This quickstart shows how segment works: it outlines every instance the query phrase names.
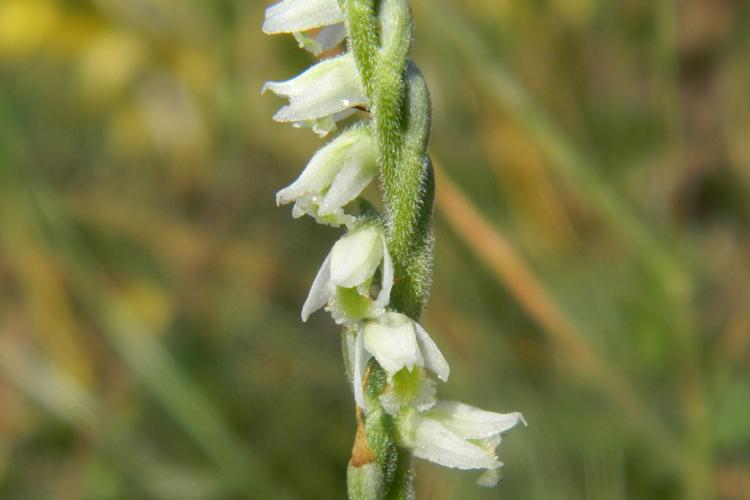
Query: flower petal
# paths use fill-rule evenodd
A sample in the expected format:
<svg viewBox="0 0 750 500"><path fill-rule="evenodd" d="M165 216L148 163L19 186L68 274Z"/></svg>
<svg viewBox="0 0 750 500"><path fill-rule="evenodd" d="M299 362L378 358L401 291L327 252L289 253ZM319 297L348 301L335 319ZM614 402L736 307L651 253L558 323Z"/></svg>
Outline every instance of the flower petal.
<svg viewBox="0 0 750 500"><path fill-rule="evenodd" d="M316 56L335 47L341 43L346 37L347 32L344 23L340 23L328 26L320 30L316 36L309 36L305 33L294 32L294 36L300 47L312 53Z"/></svg>
<svg viewBox="0 0 750 500"><path fill-rule="evenodd" d="M363 333L361 328L357 331L354 349L353 388L354 394L356 404L361 408L366 411L366 401L363 390L362 383L364 377L367 364L372 355L364 348Z"/></svg>
<svg viewBox="0 0 750 500"><path fill-rule="evenodd" d="M381 234L377 226L372 225L354 229L335 244L331 253L331 284L345 288L353 288L364 284L374 273L383 257L383 250L380 241Z"/></svg>
<svg viewBox="0 0 750 500"><path fill-rule="evenodd" d="M377 174L376 155L376 146L370 135L360 133L358 142L348 148L347 153L346 164L333 181L330 188L320 203L319 211L320 215L326 215L333 212L346 205L359 196L366 187L370 184Z"/></svg>
<svg viewBox="0 0 750 500"><path fill-rule="evenodd" d="M414 417L415 425L407 439L407 443L416 456L444 466L467 470L472 469L495 469L501 467L501 463L478 446L463 439L455 434L441 423L429 418Z"/></svg>
<svg viewBox="0 0 750 500"><path fill-rule="evenodd" d="M452 401L440 401L430 412L430 417L438 419L444 425L459 436L466 439L489 439L509 430L521 422L525 423L522 414L517 412L506 414L502 414L486 411L463 403Z"/></svg>
<svg viewBox="0 0 750 500"><path fill-rule="evenodd" d="M383 251L384 255L383 260L382 276L381 285L381 289L373 305L378 309L382 309L386 307L390 300L390 295L394 280L394 272L392 259L388 251L384 237L382 237Z"/></svg>
<svg viewBox="0 0 750 500"><path fill-rule="evenodd" d="M319 195L328 188L335 178L346 165L347 158L351 155L350 149L369 136L365 129L359 128L353 128L342 133L318 151L312 158L299 177L289 186L278 192L276 197L278 205L291 203L304 196L313 195Z"/></svg>
<svg viewBox="0 0 750 500"><path fill-rule="evenodd" d="M285 0L267 8L263 31L268 34L289 33L306 31L315 28L343 22L344 17L337 0Z"/></svg>
<svg viewBox="0 0 750 500"><path fill-rule="evenodd" d="M307 298L303 306L301 315L303 322L306 322L310 315L314 312L320 309L326 305L330 297L330 286L331 254L329 253L321 267L312 285Z"/></svg>
<svg viewBox="0 0 750 500"><path fill-rule="evenodd" d="M282 107L273 118L278 122L303 122L320 119L354 107L366 105L366 100L361 80L351 52L338 57L322 61L295 78L281 82L267 82L262 91L270 90L276 94L290 99L289 105Z"/></svg>
<svg viewBox="0 0 750 500"><path fill-rule="evenodd" d="M414 330L413 321L403 314L389 312L381 316L377 321L368 323L364 329L364 342L367 349L376 359L389 376L389 378L399 371L404 368L411 369L416 365L422 366L423 361Z"/></svg>
<svg viewBox="0 0 750 500"><path fill-rule="evenodd" d="M444 382L446 382L449 376L450 370L448 363L435 343L419 323L414 322L418 342L425 361L425 367L435 373L438 378Z"/></svg>

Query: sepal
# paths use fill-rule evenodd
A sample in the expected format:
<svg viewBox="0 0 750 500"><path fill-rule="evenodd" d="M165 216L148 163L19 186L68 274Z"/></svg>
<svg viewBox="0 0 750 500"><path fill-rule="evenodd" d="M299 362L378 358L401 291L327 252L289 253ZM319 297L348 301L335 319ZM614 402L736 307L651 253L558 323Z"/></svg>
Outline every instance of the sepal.
<svg viewBox="0 0 750 500"><path fill-rule="evenodd" d="M344 15L337 0L284 0L267 8L263 27L263 31L267 34L292 33L297 33L344 22Z"/></svg>

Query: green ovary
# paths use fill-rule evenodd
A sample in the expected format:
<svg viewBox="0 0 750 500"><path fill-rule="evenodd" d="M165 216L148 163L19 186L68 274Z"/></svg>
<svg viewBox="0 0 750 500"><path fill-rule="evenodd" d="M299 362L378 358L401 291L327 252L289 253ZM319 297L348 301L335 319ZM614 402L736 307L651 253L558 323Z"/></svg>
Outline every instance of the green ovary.
<svg viewBox="0 0 750 500"><path fill-rule="evenodd" d="M422 368L416 367L410 371L406 368L402 369L393 376L392 383L392 390L399 400L404 401L409 401L417 398L420 394L422 389L424 376Z"/></svg>
<svg viewBox="0 0 750 500"><path fill-rule="evenodd" d="M337 287L336 296L338 306L347 317L355 319L361 319L367 317L370 311L371 299L368 297L361 295L356 288L347 288Z"/></svg>

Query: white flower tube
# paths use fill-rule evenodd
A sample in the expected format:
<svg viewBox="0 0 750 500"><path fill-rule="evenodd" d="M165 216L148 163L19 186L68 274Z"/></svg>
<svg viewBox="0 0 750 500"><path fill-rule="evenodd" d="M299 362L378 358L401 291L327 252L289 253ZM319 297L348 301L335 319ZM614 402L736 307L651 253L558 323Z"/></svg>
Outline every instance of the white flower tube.
<svg viewBox="0 0 750 500"><path fill-rule="evenodd" d="M393 283L393 265L386 246L382 228L374 224L368 224L352 230L339 240L325 260L314 281L307 299L302 310L302 318L305 322L311 314L326 305L337 323L342 324L352 324L367 318L371 318L382 315L390 299L390 294ZM377 269L381 269L380 289L374 299L371 290Z"/></svg>
<svg viewBox="0 0 750 500"><path fill-rule="evenodd" d="M335 128L335 122L351 114L357 106L366 106L365 92L352 53L347 54L322 61L295 78L281 82L267 82L261 91L270 90L280 96L289 98L289 105L282 107L274 116L274 120L281 122L291 122L298 126L310 126L323 137Z"/></svg>
<svg viewBox="0 0 750 500"><path fill-rule="evenodd" d="M494 486L499 478L498 470L503 464L496 458L496 448L500 443L502 434L516 426L519 422L526 423L520 413L501 414L485 411L459 402L443 401L438 403L431 409L425 413L412 412L404 413L399 421L399 429L402 441L416 456L444 466L466 470L473 469L486 469L478 482L481 486Z"/></svg>
<svg viewBox="0 0 750 500"><path fill-rule="evenodd" d="M334 226L353 223L354 217L344 213L343 207L358 197L377 175L376 154L376 144L368 127L357 127L346 131L316 153L302 173L292 184L277 193L277 205L295 203L293 214L296 218L306 214L315 218L317 222Z"/></svg>

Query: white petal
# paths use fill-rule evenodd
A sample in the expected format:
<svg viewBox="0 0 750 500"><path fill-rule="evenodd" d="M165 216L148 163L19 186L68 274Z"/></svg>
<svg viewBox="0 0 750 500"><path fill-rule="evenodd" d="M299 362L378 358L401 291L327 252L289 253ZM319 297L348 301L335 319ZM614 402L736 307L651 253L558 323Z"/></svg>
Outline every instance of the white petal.
<svg viewBox="0 0 750 500"><path fill-rule="evenodd" d="M366 402L363 390L362 383L364 377L367 364L371 356L366 350L364 346L362 329L358 329L354 349L353 388L355 401L358 406L364 410L366 410Z"/></svg>
<svg viewBox="0 0 750 500"><path fill-rule="evenodd" d="M274 117L275 121L286 122L302 122L314 120L338 113L357 106L364 106L366 102L364 90L351 52L347 54L320 62L300 75L290 80L281 82L267 82L262 91L270 90L276 94L290 99L290 103L279 110Z"/></svg>
<svg viewBox="0 0 750 500"><path fill-rule="evenodd" d="M362 285L373 275L383 257L383 250L380 241L380 231L374 226L366 226L352 231L342 238L335 244L331 253L331 283L344 288L353 288Z"/></svg>
<svg viewBox="0 0 750 500"><path fill-rule="evenodd" d="M382 278L381 289L374 303L374 307L378 309L386 308L390 300L390 294L392 289L394 278L394 272L392 260L386 245L385 238L381 237L383 248L384 257L383 259Z"/></svg>
<svg viewBox="0 0 750 500"><path fill-rule="evenodd" d="M416 365L422 366L423 360L417 342L412 321L404 315L397 313L386 313L375 322L371 322L366 325L364 331L364 342L367 349L376 359L389 376L389 378L399 371L404 368L412 369Z"/></svg>
<svg viewBox="0 0 750 500"><path fill-rule="evenodd" d="M355 113L357 109L349 109L318 119L296 122L292 122L292 126L296 128L310 128L321 138L326 136L337 129L337 122L345 119Z"/></svg>
<svg viewBox="0 0 750 500"><path fill-rule="evenodd" d="M425 367L437 375L438 378L444 382L448 379L450 370L447 362L437 346L426 331L425 331L419 323L414 323L420 348L425 360Z"/></svg>
<svg viewBox="0 0 750 500"><path fill-rule="evenodd" d="M306 322L310 315L326 305L330 297L330 283L331 256L329 252L312 285L307 298L303 306L301 315L303 322Z"/></svg>
<svg viewBox="0 0 750 500"><path fill-rule="evenodd" d="M348 148L346 164L333 181L330 188L320 204L319 213L324 216L346 205L359 196L366 187L370 184L377 174L376 155L376 145L369 134L359 134L360 140L355 144Z"/></svg>
<svg viewBox="0 0 750 500"><path fill-rule="evenodd" d="M419 457L444 466L467 470L472 469L496 469L502 465L498 460L488 454L478 446L466 441L452 432L442 424L429 418L421 418L417 417L415 426L407 443L412 449L415 456Z"/></svg>
<svg viewBox="0 0 750 500"><path fill-rule="evenodd" d="M430 412L430 416L439 420L444 425L462 438L471 439L487 439L495 437L515 426L520 422L526 423L520 413L501 414L482 410L478 408L455 401L440 401Z"/></svg>
<svg viewBox="0 0 750 500"><path fill-rule="evenodd" d="M316 40L320 46L321 52L324 52L335 47L345 40L347 33L345 25L343 22L338 24L328 26L322 29L316 38Z"/></svg>
<svg viewBox="0 0 750 500"><path fill-rule="evenodd" d="M344 23L338 23L324 28L315 36L309 36L305 33L293 33L300 47L312 53L316 56L339 45L346 37L347 32Z"/></svg>
<svg viewBox="0 0 750 500"><path fill-rule="evenodd" d="M298 32L342 22L344 20L344 16L336 0L285 0L267 8L263 31L268 34L287 33Z"/></svg>
<svg viewBox="0 0 750 500"><path fill-rule="evenodd" d="M329 187L340 171L346 164L350 149L370 136L367 132L359 127L344 132L317 152L312 158L301 174L291 185L277 193L277 204L287 204L307 195L319 194Z"/></svg>

